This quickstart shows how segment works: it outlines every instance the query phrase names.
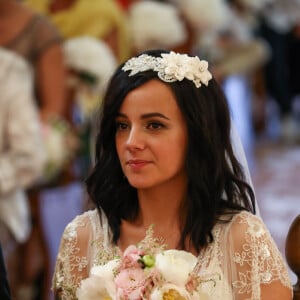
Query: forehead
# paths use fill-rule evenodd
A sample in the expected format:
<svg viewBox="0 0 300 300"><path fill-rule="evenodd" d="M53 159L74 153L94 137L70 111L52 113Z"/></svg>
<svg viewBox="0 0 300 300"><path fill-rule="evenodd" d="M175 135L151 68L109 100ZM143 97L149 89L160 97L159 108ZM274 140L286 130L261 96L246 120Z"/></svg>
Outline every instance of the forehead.
<svg viewBox="0 0 300 300"><path fill-rule="evenodd" d="M172 91L170 87L166 84L158 80L154 79L149 81L128 93L123 102L120 108L120 112L126 113L126 111L130 112L135 111L145 111L145 112L154 110L157 111L167 112L170 114L181 114L181 113L177 104L175 96Z"/></svg>

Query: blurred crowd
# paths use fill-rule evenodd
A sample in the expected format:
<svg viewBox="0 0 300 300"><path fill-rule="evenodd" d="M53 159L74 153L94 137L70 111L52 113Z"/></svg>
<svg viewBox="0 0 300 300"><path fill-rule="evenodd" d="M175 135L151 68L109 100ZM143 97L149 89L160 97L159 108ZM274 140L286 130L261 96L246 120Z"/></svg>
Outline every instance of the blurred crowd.
<svg viewBox="0 0 300 300"><path fill-rule="evenodd" d="M297 144L300 140L300 41L300 0L91 0L0 0L0 214L0 239L13 299L53 299L50 290L52 273L63 229L74 217L90 207L83 182L93 163L93 151L91 147L97 122L95 118L108 81L117 65L134 54L157 48L196 55L208 61L212 72L223 87L228 100L233 120L239 132L251 170L255 168L254 146L261 138Z"/></svg>

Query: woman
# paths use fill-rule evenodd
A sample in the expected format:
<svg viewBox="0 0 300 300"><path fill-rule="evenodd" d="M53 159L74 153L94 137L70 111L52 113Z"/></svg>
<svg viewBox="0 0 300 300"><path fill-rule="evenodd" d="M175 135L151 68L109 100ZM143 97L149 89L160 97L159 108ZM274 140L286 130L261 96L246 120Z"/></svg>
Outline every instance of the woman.
<svg viewBox="0 0 300 300"><path fill-rule="evenodd" d="M66 173L65 166L69 161L69 154L74 152L71 145L69 145L68 137L65 131L69 134L69 130L56 130L55 125L59 124L62 129L68 128L66 120L69 115L69 104L66 97L67 87L66 70L62 48L63 39L56 26L52 24L47 17L37 13L25 6L24 1L12 0L0 0L0 46L23 57L33 70L34 84L34 101L44 128L43 133L43 138L45 146L46 158L42 174L43 184L37 183L26 192L28 196L32 223L32 229L28 238L20 245L24 258L19 263L22 270L18 275L24 290L40 290L42 285L40 283L42 277L47 277L48 271L48 248L45 235L45 229L40 212L44 210L44 203L43 196L47 188L61 186ZM58 151L60 147L54 147L64 143L63 151ZM12 285L12 297L17 290ZM47 283L47 290L49 290L49 283ZM51 142L54 136L55 142ZM10 269L8 265L8 274Z"/></svg>
<svg viewBox="0 0 300 300"><path fill-rule="evenodd" d="M54 25L43 16L36 13L29 9L21 2L14 0L8 0L4 1L0 1L0 45L5 48L14 52L25 58L34 69L36 98L39 108L41 117L45 122L54 117L65 115L66 107L65 97L66 89L66 72L62 49L62 38Z"/></svg>
<svg viewBox="0 0 300 300"><path fill-rule="evenodd" d="M33 72L28 63L20 56L15 53L4 48L0 47L0 88L1 92L0 101L0 241L3 252L3 257L7 267L7 272L12 294L12 298L15 298L20 284L20 268L24 259L24 254L20 246L29 238L32 228L28 199L25 190L33 186L40 177L45 163L45 154L39 116L34 100L33 91ZM21 252L23 256L21 260L20 256ZM6 299L3 295L0 299Z"/></svg>
<svg viewBox="0 0 300 300"><path fill-rule="evenodd" d="M119 62L122 62L129 57L131 50L131 43L128 28L128 23L126 14L116 1L108 0L96 1L74 0L25 0L26 5L27 5L34 10L48 17L57 27L65 39L73 38L87 35L105 41L112 51Z"/></svg>
<svg viewBox="0 0 300 300"><path fill-rule="evenodd" d="M162 241L167 249L180 249L197 257L193 272L201 286L201 290L211 299L291 299L292 295L288 274L277 248L261 220L255 215L254 194L251 188L244 180L242 169L233 153L230 137L230 118L226 100L218 84L207 69L207 62L185 55L159 51L149 51L142 55L131 59L117 69L110 82L104 101L99 132L96 144L96 164L87 181L88 192L97 209L84 213L68 225L63 236L52 287L60 299L72 299L80 296L84 287L82 280L93 274L93 266L105 264L117 256L128 255L128 245L147 244L149 239ZM143 299L139 296L130 299ZM156 299L151 293L150 299ZM137 281L134 276L131 281Z"/></svg>

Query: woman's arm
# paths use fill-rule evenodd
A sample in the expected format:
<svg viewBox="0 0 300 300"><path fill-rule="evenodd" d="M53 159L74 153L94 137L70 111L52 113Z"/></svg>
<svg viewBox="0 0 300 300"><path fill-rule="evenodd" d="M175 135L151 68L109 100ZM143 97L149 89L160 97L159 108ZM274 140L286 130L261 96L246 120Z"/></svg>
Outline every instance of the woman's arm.
<svg viewBox="0 0 300 300"><path fill-rule="evenodd" d="M60 247L57 257L55 269L52 284L52 289L55 295L56 299L76 299L76 291L82 279L88 278L89 272L89 268L91 264L91 258L90 256L92 244L91 236L93 236L92 230L93 230L89 219L88 214L82 214L74 219L74 220L67 225L62 235Z"/></svg>
<svg viewBox="0 0 300 300"><path fill-rule="evenodd" d="M234 294L236 299L240 300L249 299L253 300L257 299L268 300L292 300L292 289L290 279L288 275L287 268L279 251L266 227L260 218L249 213L243 212L236 216L233 220L228 236L228 243L230 248L231 266L231 277Z"/></svg>

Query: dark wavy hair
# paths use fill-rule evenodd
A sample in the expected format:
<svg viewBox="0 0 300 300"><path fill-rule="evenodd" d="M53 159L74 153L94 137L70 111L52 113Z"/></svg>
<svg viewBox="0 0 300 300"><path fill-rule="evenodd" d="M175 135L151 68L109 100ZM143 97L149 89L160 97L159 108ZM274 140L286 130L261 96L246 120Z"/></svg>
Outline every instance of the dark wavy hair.
<svg viewBox="0 0 300 300"><path fill-rule="evenodd" d="M246 210L255 213L254 194L250 186L245 182L243 171L233 152L230 136L231 121L227 102L223 92L214 78L209 81L208 86L203 85L197 89L193 82L187 79L165 84L169 85L175 96L178 105L184 117L188 131L188 145L185 165L188 178L188 188L184 206L186 213L181 234L180 246L183 250L187 236L189 241L198 251L213 240L212 231L215 224L226 214L232 216L239 211ZM129 185L123 174L116 150L115 139L116 128L115 120L124 99L129 92L151 80L158 79L157 73L151 70L139 73L133 76L128 76L128 72L124 72L121 65L113 75L108 87L100 115L100 128L96 139L95 166L86 181L88 194L99 211L104 211L113 234L113 241L116 243L120 235L120 225L122 219L133 220L137 215L139 209L136 189ZM143 52L156 57L169 52L160 50L154 50Z"/></svg>

